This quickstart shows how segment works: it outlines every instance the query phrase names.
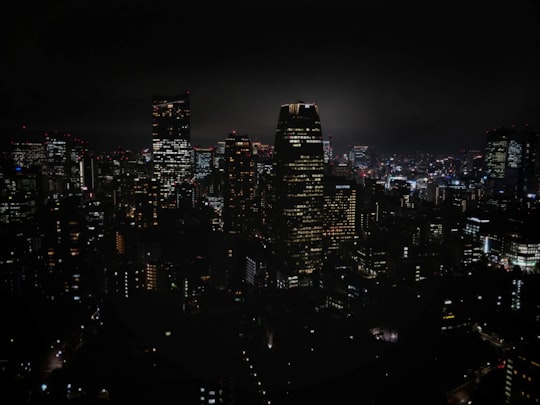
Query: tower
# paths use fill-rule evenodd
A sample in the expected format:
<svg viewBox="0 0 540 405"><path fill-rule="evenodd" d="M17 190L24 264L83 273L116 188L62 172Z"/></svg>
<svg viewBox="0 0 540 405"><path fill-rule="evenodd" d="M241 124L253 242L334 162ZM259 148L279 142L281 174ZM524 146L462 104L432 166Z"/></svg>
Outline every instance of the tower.
<svg viewBox="0 0 540 405"><path fill-rule="evenodd" d="M178 208L177 192L182 183L191 182L193 176L192 161L192 150L190 136L190 92L172 97L153 96L152 131L153 161L154 174L160 183L159 196L159 207L163 209L172 208Z"/></svg>
<svg viewBox="0 0 540 405"><path fill-rule="evenodd" d="M232 235L245 235L252 229L251 222L253 215L252 211L255 195L255 173L254 160L251 142L247 135L241 135L234 131L227 136L225 147L225 162L224 166L225 176L224 203L223 211L224 231Z"/></svg>
<svg viewBox="0 0 540 405"><path fill-rule="evenodd" d="M540 165L538 157L540 145L538 133L532 131L527 127L520 129L512 125L512 129L498 128L487 133L485 165L488 187L488 194L495 195L499 193L519 198L531 195L537 196L539 192L539 171Z"/></svg>
<svg viewBox="0 0 540 405"><path fill-rule="evenodd" d="M485 170L487 178L488 192L489 195L494 195L503 192L506 162L507 157L509 133L504 129L493 129L492 131L486 132L485 164Z"/></svg>
<svg viewBox="0 0 540 405"><path fill-rule="evenodd" d="M355 241L356 231L356 209L357 191L356 182L353 180L348 180L341 176L326 176L324 190L324 212L323 225L324 249L326 254L333 253L338 253L343 246L352 249Z"/></svg>
<svg viewBox="0 0 540 405"><path fill-rule="evenodd" d="M318 104L301 102L281 105L276 131L274 145L272 184L272 216L271 235L277 285L285 288L311 284L311 274L321 268L322 254L324 186L323 182L324 172L324 160L323 141Z"/></svg>

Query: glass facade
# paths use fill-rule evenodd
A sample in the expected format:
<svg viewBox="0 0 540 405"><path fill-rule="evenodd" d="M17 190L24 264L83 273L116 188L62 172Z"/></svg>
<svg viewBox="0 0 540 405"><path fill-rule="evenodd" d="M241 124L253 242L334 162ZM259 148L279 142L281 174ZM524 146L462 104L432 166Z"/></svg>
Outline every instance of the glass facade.
<svg viewBox="0 0 540 405"><path fill-rule="evenodd" d="M273 164L273 196L272 207L273 213L272 238L278 284L286 288L299 284L310 284L310 275L321 267L323 249L322 242L323 237L324 171L324 162L323 141L318 107L315 103L282 104L279 116L275 137ZM279 283L280 278L283 282Z"/></svg>
<svg viewBox="0 0 540 405"><path fill-rule="evenodd" d="M241 235L246 235L252 228L253 215L252 210L255 194L255 168L251 142L247 135L241 135L233 131L226 139L224 165L225 177L223 217L224 231L230 234Z"/></svg>
<svg viewBox="0 0 540 405"><path fill-rule="evenodd" d="M192 150L190 138L190 94L187 93L173 97L153 96L152 132L154 174L160 183L159 204L161 208L177 208L176 190L178 185L185 182L191 182L193 176L192 161Z"/></svg>
<svg viewBox="0 0 540 405"><path fill-rule="evenodd" d="M356 233L356 188L353 180L347 181L340 178L330 178L326 180L324 200L325 214L323 220L323 226L324 246L326 252L337 251L344 247L353 248L354 240Z"/></svg>

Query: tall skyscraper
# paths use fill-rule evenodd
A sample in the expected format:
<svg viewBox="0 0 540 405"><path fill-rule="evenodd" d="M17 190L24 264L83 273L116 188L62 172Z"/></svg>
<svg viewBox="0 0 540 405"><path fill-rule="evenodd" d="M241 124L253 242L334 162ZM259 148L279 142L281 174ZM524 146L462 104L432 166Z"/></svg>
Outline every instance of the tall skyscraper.
<svg viewBox="0 0 540 405"><path fill-rule="evenodd" d="M365 145L353 145L349 152L349 158L353 163L354 169L360 169L364 170L369 169L373 166L373 148L369 146Z"/></svg>
<svg viewBox="0 0 540 405"><path fill-rule="evenodd" d="M43 167L46 162L46 156L45 145L43 141L35 142L17 142L11 141L11 155L14 165L23 168L30 168L34 166Z"/></svg>
<svg viewBox="0 0 540 405"><path fill-rule="evenodd" d="M344 248L353 249L356 233L356 213L357 185L354 180L348 180L340 176L326 176L325 180L324 205L323 233L325 253L337 253L340 249Z"/></svg>
<svg viewBox="0 0 540 405"><path fill-rule="evenodd" d="M227 136L225 148L225 162L224 166L225 174L224 203L223 212L223 220L225 232L236 235L245 235L252 230L253 206L255 195L255 172L254 159L251 142L247 135L241 135L235 131Z"/></svg>
<svg viewBox="0 0 540 405"><path fill-rule="evenodd" d="M190 136L190 92L172 97L154 96L153 101L152 130L153 162L154 174L160 183L159 198L159 206L164 209L171 208L178 208L177 193L182 183L191 182L193 176L192 159L192 150Z"/></svg>
<svg viewBox="0 0 540 405"><path fill-rule="evenodd" d="M540 195L540 136L538 132L529 131L525 131L522 140L522 180L520 185L524 194L528 196L535 196L536 199Z"/></svg>
<svg viewBox="0 0 540 405"><path fill-rule="evenodd" d="M537 196L539 192L540 163L538 158L540 145L538 133L531 131L528 127L520 128L513 126L509 129L499 127L487 133L485 160L485 169L489 195L505 194L509 196L522 197L529 195Z"/></svg>
<svg viewBox="0 0 540 405"><path fill-rule="evenodd" d="M214 165L215 147L208 147L204 148L202 147L196 146L193 148L194 154L194 176L197 181L201 181L208 178L214 174Z"/></svg>
<svg viewBox="0 0 540 405"><path fill-rule="evenodd" d="M195 192L194 201L200 201L205 199L210 195L214 195L216 187L215 186L217 176L216 175L216 171L214 166L215 158L215 147L208 147L204 148L199 146L194 146L193 150L194 154L194 178L195 182L194 189Z"/></svg>
<svg viewBox="0 0 540 405"><path fill-rule="evenodd" d="M274 262L278 286L289 288L301 285L310 285L312 273L320 269L322 260L324 186L323 182L324 172L324 160L323 141L318 104L298 102L293 104L285 104L281 106L276 130L274 146L272 184L273 193L271 227Z"/></svg>

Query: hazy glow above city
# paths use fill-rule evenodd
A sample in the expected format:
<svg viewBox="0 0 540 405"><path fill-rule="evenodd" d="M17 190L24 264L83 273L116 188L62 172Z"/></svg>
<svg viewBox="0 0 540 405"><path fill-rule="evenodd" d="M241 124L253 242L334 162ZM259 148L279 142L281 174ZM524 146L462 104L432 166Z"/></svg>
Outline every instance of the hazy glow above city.
<svg viewBox="0 0 540 405"><path fill-rule="evenodd" d="M32 129L70 131L98 148L151 146L150 109L152 94L174 95L192 91L192 142L206 147L224 139L232 129L267 143L273 142L279 106L303 100L319 104L323 134L342 152L351 144L364 144L391 151L452 151L484 145L484 131L499 126L524 125L538 128L539 57L538 8L530 1L481 5L459 2L376 3L352 6L342 1L314 5L259 3L183 6L168 1L159 3L105 2L64 3L29 9L18 4L5 24L3 69L5 106L0 128L6 133L25 124Z"/></svg>

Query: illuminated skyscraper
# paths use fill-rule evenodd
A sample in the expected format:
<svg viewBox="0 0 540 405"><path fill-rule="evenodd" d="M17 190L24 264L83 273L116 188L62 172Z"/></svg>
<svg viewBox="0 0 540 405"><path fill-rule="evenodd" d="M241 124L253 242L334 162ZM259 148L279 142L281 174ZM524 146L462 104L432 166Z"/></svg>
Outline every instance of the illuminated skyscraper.
<svg viewBox="0 0 540 405"><path fill-rule="evenodd" d="M527 128L519 129L514 126L510 129L498 128L487 133L485 160L485 167L489 194L494 195L503 193L510 196L521 197L539 194L540 165L538 160L540 143L538 133L532 131Z"/></svg>
<svg viewBox="0 0 540 405"><path fill-rule="evenodd" d="M356 234L356 209L357 189L355 180L348 180L339 176L332 177L328 175L325 180L324 205L325 214L323 222L324 228L323 232L324 240L325 254L338 252L340 248L346 247L350 249L353 248Z"/></svg>
<svg viewBox="0 0 540 405"><path fill-rule="evenodd" d="M11 141L11 156L15 165L21 168L30 168L34 166L44 166L46 162L46 156L45 145L43 141L39 142L15 142Z"/></svg>
<svg viewBox="0 0 540 405"><path fill-rule="evenodd" d="M203 180L214 174L214 165L215 147L209 147L205 148L197 146L193 148L194 154L194 169L195 179L199 181Z"/></svg>
<svg viewBox="0 0 540 405"><path fill-rule="evenodd" d="M363 169L363 170L371 168L373 165L373 151L372 147L365 145L353 145L349 152L349 158L353 163L355 169Z"/></svg>
<svg viewBox="0 0 540 405"><path fill-rule="evenodd" d="M529 131L525 131L522 140L522 180L520 184L523 194L529 196L534 195L537 199L540 195L540 136L537 132Z"/></svg>
<svg viewBox="0 0 540 405"><path fill-rule="evenodd" d="M288 288L312 283L310 275L321 267L322 257L324 186L323 182L324 170L324 161L323 142L318 105L300 102L293 104L285 104L281 106L275 137L273 161L273 178L272 185L273 191L272 212L272 242L278 286Z"/></svg>
<svg viewBox="0 0 540 405"><path fill-rule="evenodd" d="M251 142L247 135L241 135L236 132L231 132L226 140L224 168L225 172L224 202L223 215L224 230L230 234L241 235L246 235L252 228L253 211L252 212L255 195L255 165L252 150Z"/></svg>
<svg viewBox="0 0 540 405"><path fill-rule="evenodd" d="M190 92L173 97L153 96L152 132L153 158L154 174L160 183L159 202L160 208L178 208L177 191L182 183L191 182L193 176L192 161L192 150L190 138Z"/></svg>
<svg viewBox="0 0 540 405"><path fill-rule="evenodd" d="M485 155L485 168L487 179L488 189L488 193L492 195L503 191L504 185L504 179L507 155L508 147L508 141L509 135L507 131L503 129L494 129L491 131L487 132L486 148Z"/></svg>
<svg viewBox="0 0 540 405"><path fill-rule="evenodd" d="M215 184L217 180L216 172L214 167L215 155L215 147L208 147L204 148L199 146L193 146L194 160L194 181L195 179L194 190L195 194L194 201L199 202L207 199L210 195L214 195L216 189Z"/></svg>

